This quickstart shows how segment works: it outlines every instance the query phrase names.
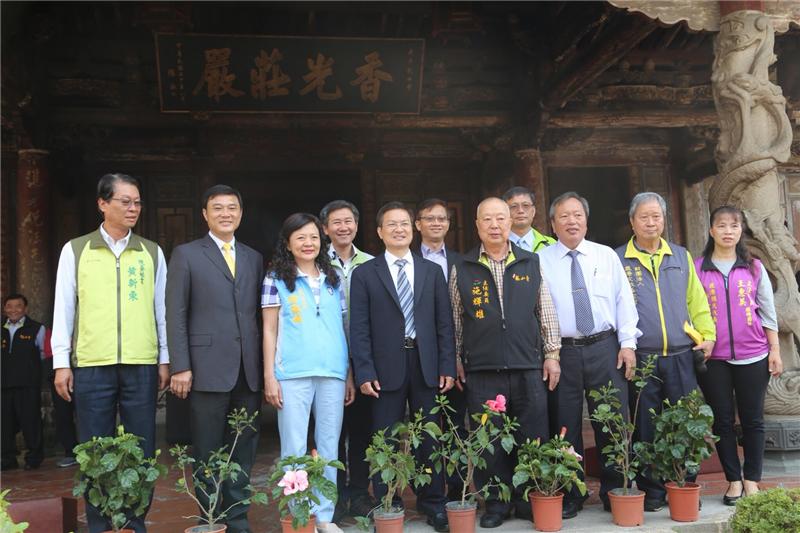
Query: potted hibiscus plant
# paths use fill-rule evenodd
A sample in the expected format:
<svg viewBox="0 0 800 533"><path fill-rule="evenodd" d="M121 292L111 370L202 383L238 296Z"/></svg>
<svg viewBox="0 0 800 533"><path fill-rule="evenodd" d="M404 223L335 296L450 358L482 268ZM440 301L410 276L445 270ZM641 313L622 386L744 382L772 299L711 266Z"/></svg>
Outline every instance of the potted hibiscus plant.
<svg viewBox="0 0 800 533"><path fill-rule="evenodd" d="M651 378L659 379L653 376L656 355L646 359L644 365L636 365L633 378L629 385L632 390L631 399L634 403L631 418L627 413L622 411L622 404L619 397L620 392L611 382L597 390L590 390L590 397L595 401L595 408L589 418L602 427L602 431L609 435L609 443L600 450L607 466L611 466L623 476L623 488L613 489L608 493L612 512L612 518L616 525L628 527L641 525L644 521L644 492L632 488L632 483L638 473L650 463L650 444L645 442L634 442L635 421L637 416L641 392Z"/></svg>
<svg viewBox="0 0 800 533"><path fill-rule="evenodd" d="M454 410L450 405L446 396L440 395L436 398L437 405L431 410L432 414L442 413L444 420L444 430L439 432L439 446L431 453L431 459L438 473L444 468L449 476L456 474L462 482L462 492L460 500L446 503L446 509L451 532L468 533L475 531L475 518L477 506L476 498L479 494L485 498L492 489L498 490L502 501L510 501L510 488L495 477L478 490L470 492L476 469L486 469L486 454L494 453L495 445L499 444L507 453L511 453L516 444L513 434L520 425L514 420L509 418L506 413L506 398L502 395L497 395L495 399L487 400L483 406L483 412L473 413L469 430L465 434L457 432L463 421L453 421Z"/></svg>
<svg viewBox="0 0 800 533"><path fill-rule="evenodd" d="M255 431L255 422L258 418L259 412L249 414L244 407L229 412L227 421L234 438L230 448L226 445L211 453L208 459L198 462L189 454L186 445L177 445L170 449L170 454L176 459L172 466L180 472L174 489L178 492L188 495L198 506L201 515L186 516L187 519L196 519L206 524L188 527L184 533L220 533L226 531L227 526L220 523L232 508L238 505L248 505L252 503L267 504L266 494L256 491L251 484L244 488L248 496L224 509L222 508L221 489L226 481L235 482L239 476L247 476L238 463L232 460L233 454L243 433L248 430ZM204 496L201 500L196 493L198 489ZM188 477L187 470L191 472Z"/></svg>
<svg viewBox="0 0 800 533"><path fill-rule="evenodd" d="M582 458L570 443L564 439L567 427L562 427L561 432L545 443L538 439L532 440L528 439L518 449L518 461L513 478L514 487L526 486L524 496L526 500L530 496L535 529L539 531L560 531L562 523L563 490L570 491L574 485L582 496L586 494L586 485L577 473L584 471L581 464Z"/></svg>
<svg viewBox="0 0 800 533"><path fill-rule="evenodd" d="M338 498L336 483L325 477L325 470L328 466L344 471L344 465L339 460L327 460L319 455L316 450L312 450L310 455L298 456L287 456L279 459L269 479L269 483L272 488L272 500L278 502L278 507L281 517L282 531L286 533L293 532L315 533L315 518L312 514L312 508L320 503L319 494L335 504Z"/></svg>
<svg viewBox="0 0 800 533"><path fill-rule="evenodd" d="M146 458L140 445L141 437L125 432L123 426L119 425L116 436L96 437L75 447L75 458L79 465L73 495L79 497L85 494L87 499L111 524L113 532L133 532L133 529L125 529L131 519L143 516L148 508L153 490L158 479L166 474L167 470L166 466L159 464L157 460L161 450L155 450L155 457Z"/></svg>
<svg viewBox="0 0 800 533"><path fill-rule="evenodd" d="M366 459L369 465L370 477L378 475L387 488L387 492L381 499L380 503L371 513L378 533L403 533L404 509L394 505L394 497L399 497L408 486L412 485L416 488L429 484L431 480L431 471L422 465L417 465L414 456L414 450L419 446L426 435L436 439L439 428L434 422L426 422L420 409L409 422L398 422L387 430L380 430L373 434L372 440L366 451ZM368 532L370 525L369 517L356 517L358 528Z"/></svg>
<svg viewBox="0 0 800 533"><path fill-rule="evenodd" d="M687 477L698 474L701 462L711 456L714 450L713 443L719 438L712 434L713 412L703 399L699 391L695 390L672 404L666 399L660 413L651 408L655 429L652 447L653 473L665 480L671 518L676 521L688 522L698 520L699 511L700 487L697 483L687 481Z"/></svg>

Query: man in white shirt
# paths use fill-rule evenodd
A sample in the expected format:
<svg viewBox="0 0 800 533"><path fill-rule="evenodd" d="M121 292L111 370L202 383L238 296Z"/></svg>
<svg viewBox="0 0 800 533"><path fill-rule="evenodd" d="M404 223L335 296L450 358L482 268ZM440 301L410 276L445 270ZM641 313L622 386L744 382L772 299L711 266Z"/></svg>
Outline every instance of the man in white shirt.
<svg viewBox="0 0 800 533"><path fill-rule="evenodd" d="M166 387L169 379L169 358L167 349L164 295L167 269L162 251L157 244L132 233L142 209L138 180L125 174L106 174L99 180L97 188L97 205L104 219L98 230L70 241L62 249L57 274L53 324L52 345L55 388L61 397L75 404L79 441L85 442L93 437L114 436L118 413L125 430L141 437L145 456L153 457L155 448L155 415L157 391ZM87 517L90 533L97 533L111 529L111 525L87 500ZM143 516L132 519L128 526L138 532L146 531Z"/></svg>
<svg viewBox="0 0 800 533"><path fill-rule="evenodd" d="M637 328L638 316L631 289L618 256L611 248L586 240L589 206L586 200L574 192L566 192L552 201L549 216L559 242L539 252L543 275L549 287L558 315L562 338L561 359L561 380L551 399L555 401L557 427L567 427L566 439L583 455L582 428L583 396L587 400L590 413L595 406L588 393L611 382L618 389L623 417L628 415L628 380L632 378L636 363L635 351L637 338L642 334ZM603 466L600 494L604 507L609 510L607 491L622 486L622 477L611 467ZM582 507L584 499L574 490L564 496L563 518L573 518ZM608 435L595 428L595 439L599 451L609 442Z"/></svg>

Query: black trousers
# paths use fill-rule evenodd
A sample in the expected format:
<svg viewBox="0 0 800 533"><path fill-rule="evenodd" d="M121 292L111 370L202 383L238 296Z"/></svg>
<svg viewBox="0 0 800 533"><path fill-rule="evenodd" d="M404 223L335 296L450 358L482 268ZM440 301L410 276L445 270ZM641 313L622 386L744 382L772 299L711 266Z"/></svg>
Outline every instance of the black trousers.
<svg viewBox="0 0 800 533"><path fill-rule="evenodd" d="M232 410L244 407L249 414L259 411L262 403L262 391L252 392L248 386L242 368L236 384L230 392L211 392L193 391L189 394L191 417L191 434L193 445L193 454L198 466L201 461L206 461L212 452L227 444L229 452L235 436L227 422L228 415ZM223 483L218 509L226 509L236 502L245 498L245 488L251 481L249 476L255 460L259 431L246 430L239 439L231 458L241 466L244 475L240 475L236 481ZM224 520L230 533L242 533L251 531L247 516L249 505L240 504L231 509ZM200 489L195 490L197 498L206 505L207 499ZM198 478L205 479L200 473ZM257 419L255 428L259 428Z"/></svg>
<svg viewBox="0 0 800 533"><path fill-rule="evenodd" d="M650 408L660 414L665 398L674 404L682 397L697 389L697 382L693 362L693 354L691 348L677 354L665 357L657 357L653 376L648 381L641 393L639 406L635 422L636 426L634 441L653 442L655 428ZM636 477L637 488L646 492L646 499L663 500L666 496L666 490L662 480L655 478L650 471L645 471ZM636 351L637 365L642 367L652 352L644 352ZM630 394L629 403L632 417L635 401L635 388L630 387ZM697 476L690 476L686 479L693 482Z"/></svg>
<svg viewBox="0 0 800 533"><path fill-rule="evenodd" d="M466 390L458 390L455 386L446 393L450 406L455 410L450 414L454 423L459 425L458 433L462 438L466 436L469 422L466 418L467 416L467 401ZM456 470L451 476L446 476L446 481L448 494L453 493L461 492L463 488L463 481ZM462 468L461 476L466 476L466 468Z"/></svg>
<svg viewBox="0 0 800 533"><path fill-rule="evenodd" d="M714 414L713 433L721 437L715 446L726 477L729 482L742 480L757 481L761 480L765 441L763 413L765 394L769 379L768 358L755 363L744 365L733 365L723 361L707 360L707 372L698 376L698 380L703 393ZM734 429L736 411L738 412L743 434L744 463L743 469L738 456L737 441Z"/></svg>
<svg viewBox="0 0 800 533"><path fill-rule="evenodd" d="M49 381L50 389L54 410L54 418L56 433L59 442L63 448L65 457L74 457L74 447L78 444L73 403L65 400L56 392L54 381L54 373L51 372Z"/></svg>
<svg viewBox="0 0 800 533"><path fill-rule="evenodd" d="M375 431L389 428L397 422L404 420L407 405L411 418L421 409L427 421L438 422L438 415L431 415L430 411L435 405L436 387L430 388L426 383L421 369L418 349L405 349L407 360L405 381L399 389L391 391L380 390L379 397L373 401L373 427ZM429 458L435 442L427 435L415 452L417 462L433 469L431 483L415 490L417 497L417 510L426 514L445 513L445 491L444 472L437 474L433 468ZM386 494L387 488L378 475L373 477L373 490L376 498L381 498ZM395 500L398 504L400 495L396 495Z"/></svg>
<svg viewBox="0 0 800 533"><path fill-rule="evenodd" d="M470 414L483 412L484 403L500 394L506 396L508 417L516 418L520 425L514 437L519 444L528 438L533 439L537 438L547 439L548 429L547 397L545 384L542 380L542 370L535 370L493 370L468 372L467 377L467 409ZM500 500L498 491L492 488L486 501L486 513L507 514L512 506L531 505L523 499L524 488L513 489L512 479L517 460L516 449L509 455L497 442L495 446L495 453L486 455L486 470L475 470L475 487L484 487L495 475L513 490L512 502L504 502Z"/></svg>
<svg viewBox="0 0 800 533"><path fill-rule="evenodd" d="M619 346L616 336L613 335L588 346L563 346L560 353L561 377L555 392L551 397L556 403L554 410L557 414L557 427L567 427L565 437L579 454L584 455L584 447L582 438L583 402L585 397L590 415L594 410L597 403L589 397L589 391L612 383L619 391L618 396L623 416L628 417L628 383L624 376L624 366L620 369L616 369ZM603 432L600 424L592 423L600 463L602 467L600 495L605 500L608 490L623 487L623 477L610 466L606 466L601 451L609 442L607 434ZM573 486L573 490L564 495L566 500L585 500Z"/></svg>
<svg viewBox="0 0 800 533"><path fill-rule="evenodd" d="M372 399L362 394L357 389L354 402L344 408L343 425L339 443L339 460L345 465L346 471L337 470L337 485L340 501L344 498L367 494L369 483L369 466L365 459L366 453L372 434Z"/></svg>
<svg viewBox="0 0 800 533"><path fill-rule="evenodd" d="M2 389L2 401L0 431L2 442L2 464L3 468L16 466L17 462L16 433L21 430L24 438L27 449L25 459L26 464L37 468L43 460L43 447L40 387L12 387Z"/></svg>

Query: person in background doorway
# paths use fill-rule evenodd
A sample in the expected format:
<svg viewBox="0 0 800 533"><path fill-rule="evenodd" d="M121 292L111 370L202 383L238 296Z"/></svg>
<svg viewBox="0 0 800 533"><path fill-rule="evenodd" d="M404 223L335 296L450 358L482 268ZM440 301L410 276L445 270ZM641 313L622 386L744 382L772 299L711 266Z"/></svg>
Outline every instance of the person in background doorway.
<svg viewBox="0 0 800 533"><path fill-rule="evenodd" d="M525 251L535 253L555 243L555 239L536 230L533 226L533 221L536 213L534 193L525 187L515 186L505 192L501 198L509 205L512 219L511 231L509 235L510 241Z"/></svg>

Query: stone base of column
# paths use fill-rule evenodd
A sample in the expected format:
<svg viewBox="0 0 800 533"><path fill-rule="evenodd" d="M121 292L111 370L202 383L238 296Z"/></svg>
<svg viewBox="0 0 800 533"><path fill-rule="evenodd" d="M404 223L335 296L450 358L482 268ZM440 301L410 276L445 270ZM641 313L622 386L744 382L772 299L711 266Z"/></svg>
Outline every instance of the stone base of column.
<svg viewBox="0 0 800 533"><path fill-rule="evenodd" d="M800 416L792 415L764 415L766 445L764 449L768 452L780 452L793 451L798 453L798 459L800 459Z"/></svg>

